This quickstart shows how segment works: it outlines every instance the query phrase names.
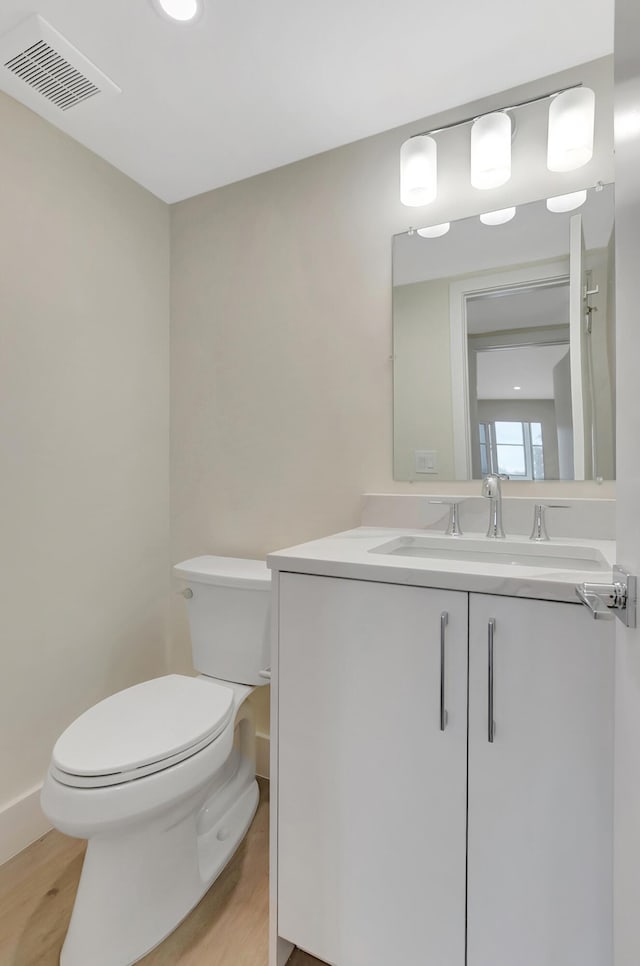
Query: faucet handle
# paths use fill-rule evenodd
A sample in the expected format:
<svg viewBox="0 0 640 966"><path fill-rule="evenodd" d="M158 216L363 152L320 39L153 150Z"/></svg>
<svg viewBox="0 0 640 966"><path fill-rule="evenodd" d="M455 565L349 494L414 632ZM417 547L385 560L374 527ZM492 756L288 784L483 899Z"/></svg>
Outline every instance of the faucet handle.
<svg viewBox="0 0 640 966"><path fill-rule="evenodd" d="M463 535L459 519L459 509L461 504L464 500L457 498L447 499L439 499L429 500L430 504L449 505L449 517L446 534L454 537Z"/></svg>
<svg viewBox="0 0 640 966"><path fill-rule="evenodd" d="M532 531L529 539L536 542L544 542L550 539L546 528L545 509L571 509L568 505L564 504L536 503L534 506L534 518Z"/></svg>
<svg viewBox="0 0 640 966"><path fill-rule="evenodd" d="M481 493L484 498L495 499L501 497L501 482L509 480L509 476L505 474L495 473L489 473L482 477Z"/></svg>

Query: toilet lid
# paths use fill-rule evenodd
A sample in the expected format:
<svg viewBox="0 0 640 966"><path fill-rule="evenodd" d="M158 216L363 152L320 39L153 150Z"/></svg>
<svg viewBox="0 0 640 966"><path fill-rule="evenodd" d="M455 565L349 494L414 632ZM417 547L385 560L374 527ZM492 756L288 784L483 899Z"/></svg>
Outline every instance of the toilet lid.
<svg viewBox="0 0 640 966"><path fill-rule="evenodd" d="M271 588L271 573L265 562L261 560L204 555L184 561L174 566L174 574L183 580L234 588L257 590L269 592Z"/></svg>
<svg viewBox="0 0 640 966"><path fill-rule="evenodd" d="M59 738L53 750L53 768L69 776L115 776L127 773L148 774L152 769L148 767L183 758L210 743L223 731L233 715L234 691L211 680L180 675L167 675L126 689L103 700L76 719Z"/></svg>

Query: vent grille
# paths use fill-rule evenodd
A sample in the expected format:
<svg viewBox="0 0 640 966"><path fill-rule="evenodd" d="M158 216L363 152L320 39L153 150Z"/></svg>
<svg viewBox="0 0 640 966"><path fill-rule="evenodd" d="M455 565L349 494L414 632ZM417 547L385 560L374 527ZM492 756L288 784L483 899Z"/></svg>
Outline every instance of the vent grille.
<svg viewBox="0 0 640 966"><path fill-rule="evenodd" d="M5 63L5 67L32 87L63 111L87 100L100 92L100 88L74 67L45 41L37 41Z"/></svg>
<svg viewBox="0 0 640 966"><path fill-rule="evenodd" d="M120 93L120 88L102 71L39 15L34 14L0 37L0 89L68 132L78 119L82 120L86 115L84 104L88 113Z"/></svg>

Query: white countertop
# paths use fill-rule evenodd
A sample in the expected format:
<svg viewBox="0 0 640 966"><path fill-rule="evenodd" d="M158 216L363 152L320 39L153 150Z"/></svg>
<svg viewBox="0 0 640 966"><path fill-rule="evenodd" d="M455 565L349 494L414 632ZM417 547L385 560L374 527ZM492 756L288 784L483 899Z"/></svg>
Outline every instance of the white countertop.
<svg viewBox="0 0 640 966"><path fill-rule="evenodd" d="M373 527L359 527L269 554L266 563L273 571L301 573L529 598L579 603L575 593L576 583L611 581L611 573L591 570L580 571L557 568L506 563L481 563L462 560L407 556L370 552L382 544L400 537L444 536L420 529ZM608 541L572 538L559 538L545 543L544 547L565 548L586 547L598 549L611 569L615 560L615 541ZM521 546L529 541L521 536L507 536L506 540L490 541L483 534L465 533L465 537L482 541L501 550ZM451 536L452 549L457 540Z"/></svg>

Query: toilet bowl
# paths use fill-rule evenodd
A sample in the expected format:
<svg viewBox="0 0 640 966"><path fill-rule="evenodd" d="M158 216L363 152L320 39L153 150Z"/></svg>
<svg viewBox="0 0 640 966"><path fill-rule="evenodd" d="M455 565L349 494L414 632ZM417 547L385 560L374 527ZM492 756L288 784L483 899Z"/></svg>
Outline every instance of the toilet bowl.
<svg viewBox="0 0 640 966"><path fill-rule="evenodd" d="M246 834L259 803L255 773L255 725L246 699L258 684L263 684L268 655L269 572L263 562L204 556L177 566L174 571L186 582L194 658L200 676L168 675L134 686L105 699L75 720L56 742L41 798L43 810L55 827L69 835L89 840L69 928L60 957L61 966L127 966L137 961L172 932L214 882ZM232 676L222 679L210 672L221 667Z"/></svg>

